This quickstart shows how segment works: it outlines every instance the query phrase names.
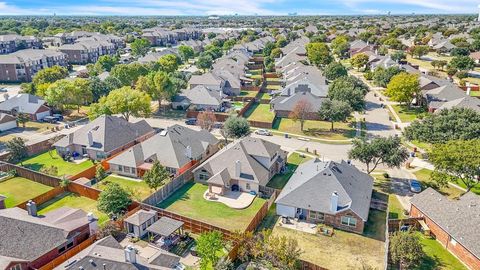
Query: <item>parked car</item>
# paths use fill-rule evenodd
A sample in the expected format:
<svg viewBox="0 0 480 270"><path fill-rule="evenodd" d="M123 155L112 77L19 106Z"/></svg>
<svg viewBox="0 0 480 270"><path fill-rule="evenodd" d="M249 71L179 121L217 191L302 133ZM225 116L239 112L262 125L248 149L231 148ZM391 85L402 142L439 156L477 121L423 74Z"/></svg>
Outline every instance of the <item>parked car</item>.
<svg viewBox="0 0 480 270"><path fill-rule="evenodd" d="M190 118L185 120L185 124L190 125L196 125L197 121L197 119L195 118Z"/></svg>
<svg viewBox="0 0 480 270"><path fill-rule="evenodd" d="M0 87L0 91L1 93L5 93L9 91L5 88Z"/></svg>
<svg viewBox="0 0 480 270"><path fill-rule="evenodd" d="M255 131L255 134L259 135L268 136L272 136L272 133L269 131L265 129L259 129Z"/></svg>
<svg viewBox="0 0 480 270"><path fill-rule="evenodd" d="M416 193L420 193L422 190L421 183L416 180L412 179L410 179L409 182L410 191Z"/></svg>

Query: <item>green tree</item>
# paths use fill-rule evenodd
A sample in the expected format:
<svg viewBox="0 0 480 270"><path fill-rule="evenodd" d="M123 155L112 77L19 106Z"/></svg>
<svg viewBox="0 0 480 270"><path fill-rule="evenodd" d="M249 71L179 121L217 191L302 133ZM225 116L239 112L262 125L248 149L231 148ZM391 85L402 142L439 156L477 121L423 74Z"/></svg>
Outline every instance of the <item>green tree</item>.
<svg viewBox="0 0 480 270"><path fill-rule="evenodd" d="M341 63L337 62L332 62L326 66L324 71L323 73L327 80L332 81L338 78L345 76L347 76L347 71L346 69Z"/></svg>
<svg viewBox="0 0 480 270"><path fill-rule="evenodd" d="M143 176L143 179L148 186L156 191L165 183L165 181L169 179L170 175L166 168L160 164L158 160L155 160L150 170L147 170Z"/></svg>
<svg viewBox="0 0 480 270"><path fill-rule="evenodd" d="M391 59L394 61L398 62L402 60L405 60L406 58L406 56L405 52L401 51L395 51L393 54L392 52Z"/></svg>
<svg viewBox="0 0 480 270"><path fill-rule="evenodd" d="M99 57L97 62L101 67L102 69L107 71L110 72L113 67L117 64L119 60L117 56L105 55L103 55Z"/></svg>
<svg viewBox="0 0 480 270"><path fill-rule="evenodd" d="M366 66L369 60L369 58L366 54L362 53L358 53L353 56L350 61L353 67L357 68L359 70L361 68Z"/></svg>
<svg viewBox="0 0 480 270"><path fill-rule="evenodd" d="M331 131L335 130L334 129L334 122L345 121L349 117L353 110L349 103L343 101L326 99L322 103L318 113L321 119L327 120L327 121L331 122Z"/></svg>
<svg viewBox="0 0 480 270"><path fill-rule="evenodd" d="M66 78L68 75L68 70L65 68L57 65L55 66L43 69L37 72L34 76L32 80L33 83L36 87L42 84L50 84L55 82L58 80Z"/></svg>
<svg viewBox="0 0 480 270"><path fill-rule="evenodd" d="M198 252L200 259L200 270L206 270L211 265L216 265L220 258L218 254L223 249L224 245L221 232L216 231L211 232L203 233L198 238L196 242L196 251Z"/></svg>
<svg viewBox="0 0 480 270"><path fill-rule="evenodd" d="M236 40L232 39L228 39L230 40L226 40L223 45L222 48L225 51L227 51L233 48L236 43Z"/></svg>
<svg viewBox="0 0 480 270"><path fill-rule="evenodd" d="M140 91L134 90L130 87L126 86L112 91L106 97L102 97L97 104L92 104L89 113L90 118L95 118L106 113L107 115L114 114L121 114L128 122L130 117L130 116L141 117L148 117L151 113L151 99L149 95Z"/></svg>
<svg viewBox="0 0 480 270"><path fill-rule="evenodd" d="M442 186L447 186L449 182L454 182L462 184L466 187L467 192L480 184L478 180L480 173L480 157L479 153L480 147L480 139L466 141L462 140L454 140L439 144L435 144L431 151L429 153L429 159L435 167L432 177L434 180Z"/></svg>
<svg viewBox="0 0 480 270"><path fill-rule="evenodd" d="M92 92L90 86L90 81L86 79L78 78L74 80L69 80L63 79L56 82L50 85L45 93L44 97L46 102L62 111L63 111L65 105L73 105L77 106L77 110L80 110L81 105L91 102L93 98Z"/></svg>
<svg viewBox="0 0 480 270"><path fill-rule="evenodd" d="M415 45L417 46L413 46L410 50L410 55L411 53L412 57L416 57L419 58L425 55L429 52L429 47L425 45Z"/></svg>
<svg viewBox="0 0 480 270"><path fill-rule="evenodd" d="M272 50L276 48L276 44L272 42L267 42L264 47L262 53L264 57L270 56L271 54Z"/></svg>
<svg viewBox="0 0 480 270"><path fill-rule="evenodd" d="M17 122L22 125L23 128L25 128L26 123L31 120L30 116L28 114L24 113L18 113L17 116Z"/></svg>
<svg viewBox="0 0 480 270"><path fill-rule="evenodd" d="M151 44L149 40L144 38L139 38L141 39L136 39L131 43L131 47L132 55L137 56L143 56L149 51Z"/></svg>
<svg viewBox="0 0 480 270"><path fill-rule="evenodd" d="M332 40L331 45L331 47L333 51L337 56L342 57L346 56L347 53L350 47L348 39L349 38L343 35L340 35L338 36Z"/></svg>
<svg viewBox="0 0 480 270"><path fill-rule="evenodd" d="M107 177L107 174L102 164L100 162L98 165L97 163L95 177L98 180L96 181L100 181Z"/></svg>
<svg viewBox="0 0 480 270"><path fill-rule="evenodd" d="M28 149L25 143L24 139L23 139L19 137L14 137L14 138L6 142L5 145L9 153L8 157L8 161L11 163L16 163L20 162L22 166L23 165L22 160L26 158L28 155Z"/></svg>
<svg viewBox="0 0 480 270"><path fill-rule="evenodd" d="M198 58L196 62L197 69L198 68L204 70L204 71L211 68L212 66L213 60L211 56L207 54L201 54Z"/></svg>
<svg viewBox="0 0 480 270"><path fill-rule="evenodd" d="M125 64L120 64L113 67L111 72L110 73L110 77L114 77L120 81L122 86L132 86L140 76L143 76L149 73L149 69L144 65L139 63L133 62L135 63Z"/></svg>
<svg viewBox="0 0 480 270"><path fill-rule="evenodd" d="M304 124L306 120L310 118L313 113L314 113L312 104L306 99L301 99L296 103L289 116L294 122L299 121L301 126L301 131L305 130L304 129Z"/></svg>
<svg viewBox="0 0 480 270"><path fill-rule="evenodd" d="M131 195L128 191L124 189L117 183L112 182L107 184L105 189L101 192L98 198L97 205L98 210L110 215L112 214L116 215L121 214L126 211L128 207L132 202Z"/></svg>
<svg viewBox="0 0 480 270"><path fill-rule="evenodd" d="M273 59L279 58L283 53L281 49L280 48L276 48L272 50L269 56Z"/></svg>
<svg viewBox="0 0 480 270"><path fill-rule="evenodd" d="M336 100L348 102L354 110L359 111L363 109L365 104L364 97L368 91L368 87L360 80L358 78L351 76L346 77L342 77L338 78L332 82L329 86L328 97L332 100Z"/></svg>
<svg viewBox="0 0 480 270"><path fill-rule="evenodd" d="M279 38L278 38L276 42L276 46L277 48L281 48L285 47L288 43L289 42L285 39L287 38L281 37Z"/></svg>
<svg viewBox="0 0 480 270"><path fill-rule="evenodd" d="M456 56L450 61L449 65L459 70L465 71L469 70L473 70L475 66L475 63L473 59L472 59L468 56Z"/></svg>
<svg viewBox="0 0 480 270"><path fill-rule="evenodd" d="M421 88L420 89L418 74L413 74L402 72L392 77L390 81L387 86L385 93L391 100L407 104L410 107L413 99L416 97L419 97Z"/></svg>
<svg viewBox="0 0 480 270"><path fill-rule="evenodd" d="M193 58L195 54L193 48L189 46L184 45L180 45L178 48L178 52L183 62L187 62L189 59Z"/></svg>
<svg viewBox="0 0 480 270"><path fill-rule="evenodd" d="M223 131L226 136L225 137L239 138L248 135L250 132L250 127L248 122L245 118L236 116L234 115L230 115L225 122L223 127Z"/></svg>
<svg viewBox="0 0 480 270"><path fill-rule="evenodd" d="M402 71L397 67L393 66L386 69L382 67L378 67L374 70L373 74L373 78L375 85L382 87L387 87L388 84L392 78L394 76L400 73Z"/></svg>
<svg viewBox="0 0 480 270"><path fill-rule="evenodd" d="M178 69L180 62L180 60L176 55L172 54L168 54L163 56L158 60L158 62L160 65L160 70L165 72L168 73L172 73Z"/></svg>
<svg viewBox="0 0 480 270"><path fill-rule="evenodd" d="M390 238L390 252L391 258L393 263L397 263L401 265L401 269L412 269L420 264L423 258L426 256L423 250L422 245L417 235L412 232L395 232Z"/></svg>
<svg viewBox="0 0 480 270"><path fill-rule="evenodd" d="M330 50L326 44L324 43L310 43L306 45L307 55L310 62L311 63L317 66L322 67L327 65L331 62L333 61L333 57L331 54Z"/></svg>
<svg viewBox="0 0 480 270"><path fill-rule="evenodd" d="M358 160L366 165L366 169L368 174L375 170L379 164L383 164L388 167L399 167L408 157L408 151L402 146L400 138L396 137L389 137L387 138L381 137L379 138L375 138L370 141L362 140L354 140L352 149L348 153L350 159Z"/></svg>

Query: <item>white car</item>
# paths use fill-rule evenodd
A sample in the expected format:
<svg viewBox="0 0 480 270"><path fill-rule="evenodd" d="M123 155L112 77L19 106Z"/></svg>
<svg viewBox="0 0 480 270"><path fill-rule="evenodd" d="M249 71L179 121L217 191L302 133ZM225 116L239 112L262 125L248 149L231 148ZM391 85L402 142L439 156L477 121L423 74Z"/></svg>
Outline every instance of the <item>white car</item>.
<svg viewBox="0 0 480 270"><path fill-rule="evenodd" d="M257 129L255 132L255 134L259 135L268 136L272 136L272 133L269 131L265 129Z"/></svg>

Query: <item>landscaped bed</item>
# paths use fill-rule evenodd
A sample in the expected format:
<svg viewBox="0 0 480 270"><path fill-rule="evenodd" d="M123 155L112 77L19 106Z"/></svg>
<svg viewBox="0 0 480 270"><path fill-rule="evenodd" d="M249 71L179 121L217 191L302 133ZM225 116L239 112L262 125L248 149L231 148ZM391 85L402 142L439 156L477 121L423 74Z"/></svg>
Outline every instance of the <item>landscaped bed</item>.
<svg viewBox="0 0 480 270"><path fill-rule="evenodd" d="M36 171L40 171L43 167L47 167L54 166L58 168L58 176L69 175L74 175L79 173L93 166L93 161L87 160L79 164L74 163L65 161L58 155L56 151L51 151L50 153L48 152L30 157L22 162L21 165L28 168Z"/></svg>
<svg viewBox="0 0 480 270"><path fill-rule="evenodd" d="M19 177L15 177L5 181L0 182L0 194L6 197L5 203L7 208L13 207L21 203L34 198L54 188L51 187L25 178Z"/></svg>
<svg viewBox="0 0 480 270"><path fill-rule="evenodd" d="M266 186L277 189L283 189L283 188L291 177L295 171L299 164L300 164L312 158L307 156L301 158L300 154L294 152L289 157L288 155L287 164L287 172L283 174L278 174L273 177Z"/></svg>
<svg viewBox="0 0 480 270"><path fill-rule="evenodd" d="M361 235L337 230L336 229L332 237L321 235L316 235L291 229L284 228L277 225L273 230L274 235L290 237L298 241L299 246L303 252L300 256L301 259L308 261L328 269L362 269L362 262L365 266L369 266L373 269L383 269L385 246L384 240L385 232L385 213L379 211L371 210L369 220L373 221L365 227L365 235Z"/></svg>
<svg viewBox="0 0 480 270"><path fill-rule="evenodd" d="M65 192L42 204L38 206L38 214L43 214L48 212L59 208L64 207L78 208L83 210L88 213L91 212L99 219L99 224L102 224L110 219L108 217L105 213L99 211L97 208L97 201L90 199L86 197L79 196L78 194L67 192Z"/></svg>
<svg viewBox="0 0 480 270"><path fill-rule="evenodd" d="M153 192L143 180L138 180L130 179L125 177L110 175L95 185L94 187L102 190L106 187L107 183L116 183L131 193L133 198L136 200L141 201L150 196Z"/></svg>
<svg viewBox="0 0 480 270"><path fill-rule="evenodd" d="M275 114L271 111L270 110L270 105L268 104L263 104L255 103L246 111L245 116L248 120L256 121L261 122L272 123L275 118Z"/></svg>
<svg viewBox="0 0 480 270"><path fill-rule="evenodd" d="M265 202L265 200L257 197L248 208L240 210L233 209L221 203L206 201L203 196L208 187L208 186L197 183L189 182L157 206L175 213L211 224L231 231L240 230L244 231Z"/></svg>
<svg viewBox="0 0 480 270"><path fill-rule="evenodd" d="M349 139L355 137L356 129L352 127L350 123L338 122L334 122L334 132L330 131L331 123L326 121L306 120L304 124L304 129L305 130L301 131L300 121L294 121L288 118L280 118L275 121L274 129L277 129L278 131L301 135L316 137L325 139L336 140L344 140Z"/></svg>

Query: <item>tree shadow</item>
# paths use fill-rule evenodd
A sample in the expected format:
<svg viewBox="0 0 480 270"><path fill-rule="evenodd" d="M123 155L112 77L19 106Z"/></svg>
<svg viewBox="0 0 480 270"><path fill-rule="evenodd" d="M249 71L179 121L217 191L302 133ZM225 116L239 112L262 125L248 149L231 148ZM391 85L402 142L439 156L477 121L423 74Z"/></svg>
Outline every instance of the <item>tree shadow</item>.
<svg viewBox="0 0 480 270"><path fill-rule="evenodd" d="M367 128L368 131L383 131L390 130L393 128L389 125L387 125L379 123L370 122L366 121L365 124Z"/></svg>

